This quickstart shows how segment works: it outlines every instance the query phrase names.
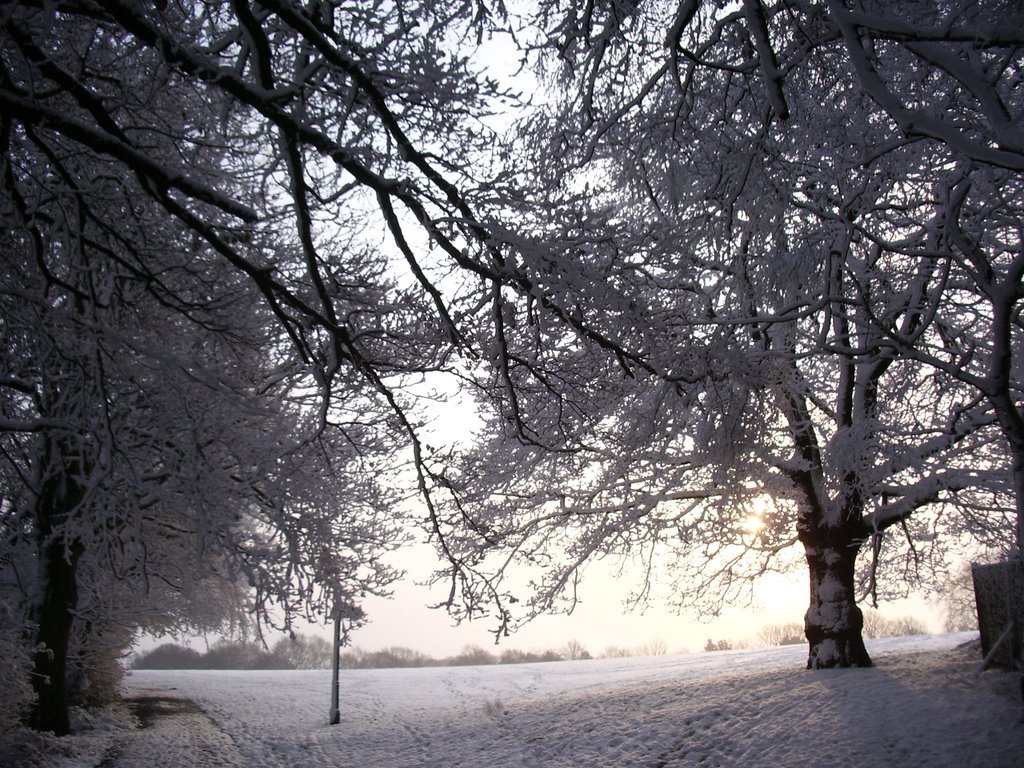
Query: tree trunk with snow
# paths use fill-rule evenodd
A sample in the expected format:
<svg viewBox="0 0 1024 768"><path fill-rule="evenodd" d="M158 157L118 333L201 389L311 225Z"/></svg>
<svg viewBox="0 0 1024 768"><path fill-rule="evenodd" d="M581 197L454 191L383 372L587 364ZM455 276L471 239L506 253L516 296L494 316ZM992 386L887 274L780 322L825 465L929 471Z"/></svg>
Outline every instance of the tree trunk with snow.
<svg viewBox="0 0 1024 768"><path fill-rule="evenodd" d="M808 669L843 667L870 667L872 663L862 639L863 615L855 600L855 565L862 538L849 523L833 526L821 524L801 526L799 537L804 548L810 579L810 602L805 617L805 633L809 644Z"/></svg>
<svg viewBox="0 0 1024 768"><path fill-rule="evenodd" d="M1016 527L1014 541L1016 548L1016 552L1011 554L1011 558L1024 563L1024 453L1017 449L1017 444L1011 440L1011 446L1013 453L1011 460L1011 473L1014 496L1016 519L1015 517Z"/></svg>
<svg viewBox="0 0 1024 768"><path fill-rule="evenodd" d="M38 616L37 649L34 655L32 681L36 697L31 716L31 725L38 731L51 731L60 737L70 731L68 714L69 696L67 677L67 656L77 598L76 566L82 550L78 544L66 553L64 543L55 539L47 545L43 554L44 591Z"/></svg>
<svg viewBox="0 0 1024 768"><path fill-rule="evenodd" d="M36 614L37 629L36 648L33 657L32 684L36 697L31 714L31 724L36 730L53 732L59 736L69 733L67 659L78 594L77 565L86 549L80 540L68 538L66 534L70 517L77 513L86 495L78 478L83 477L83 460L76 452L74 440L47 439L42 460L44 478L35 504L40 580L40 591Z"/></svg>
<svg viewBox="0 0 1024 768"><path fill-rule="evenodd" d="M1009 372L1009 362L1007 354L1006 370L992 375L994 393L989 393L989 401L992 403L1008 447L1010 470L1016 515L1015 520L1014 543L1017 558L1024 560L1024 418L1011 397L1013 385ZM1003 346L1009 347L1009 339Z"/></svg>

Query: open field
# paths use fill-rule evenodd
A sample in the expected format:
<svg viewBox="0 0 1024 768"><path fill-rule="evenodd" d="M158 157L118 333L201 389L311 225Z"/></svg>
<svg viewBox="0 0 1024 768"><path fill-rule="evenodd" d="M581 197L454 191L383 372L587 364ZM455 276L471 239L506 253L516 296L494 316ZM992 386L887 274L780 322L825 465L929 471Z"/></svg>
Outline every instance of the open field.
<svg viewBox="0 0 1024 768"><path fill-rule="evenodd" d="M993 670L977 678L978 652L960 647L972 634L883 639L868 644L878 667L866 670L803 671L803 646L654 657L502 666L353 671L344 673L340 726L328 726L329 672L139 671L128 677L126 693L145 727L134 731L112 723L60 742L47 756L46 766L121 768L192 766L403 768L462 766L467 768L735 766L777 768L817 765L844 768L912 765L949 768L1018 766L1024 751L1024 730L1017 676Z"/></svg>

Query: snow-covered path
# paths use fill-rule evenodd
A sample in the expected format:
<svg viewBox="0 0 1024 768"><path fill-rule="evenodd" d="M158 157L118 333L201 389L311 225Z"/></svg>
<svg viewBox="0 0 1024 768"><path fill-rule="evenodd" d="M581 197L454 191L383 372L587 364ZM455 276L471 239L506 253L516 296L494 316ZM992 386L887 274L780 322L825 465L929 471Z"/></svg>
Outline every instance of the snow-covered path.
<svg viewBox="0 0 1024 768"><path fill-rule="evenodd" d="M869 645L878 666L868 670L802 671L803 647L649 658L490 667L350 671L343 674L342 725L328 727L329 672L135 672L128 680L127 696L181 697L195 702L209 720L193 720L176 743L173 734L177 717L166 718L154 728L118 734L118 748L109 752L102 768L222 764L274 768L423 768L447 766L486 768L731 766L863 768L885 766L1010 768L1024 764L1024 730L1017 676L991 671L976 679L977 655L957 648L967 635L880 641ZM223 748L221 763L206 750Z"/></svg>
<svg viewBox="0 0 1024 768"><path fill-rule="evenodd" d="M167 696L157 690L150 697L136 690L133 695L132 708L139 717L142 729L115 741L107 751L99 768L113 768L117 766L157 766L163 768L241 768L249 764L242 759L231 737L220 728L190 700Z"/></svg>

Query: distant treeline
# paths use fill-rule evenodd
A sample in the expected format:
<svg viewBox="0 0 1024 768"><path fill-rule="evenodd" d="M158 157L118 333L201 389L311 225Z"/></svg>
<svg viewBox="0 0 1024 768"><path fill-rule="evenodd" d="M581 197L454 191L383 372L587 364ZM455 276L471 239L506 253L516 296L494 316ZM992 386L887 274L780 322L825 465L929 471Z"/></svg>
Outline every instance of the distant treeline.
<svg viewBox="0 0 1024 768"><path fill-rule="evenodd" d="M130 665L135 669L226 669L249 670L298 669L326 669L332 665L331 644L323 638L297 635L279 641L269 650L254 643L222 641L203 652L174 643L167 643L138 655ZM567 651L526 652L512 649L494 653L471 645L455 656L437 659L410 648L393 647L375 651L347 650L341 654L341 667L349 669L429 667L434 666L461 666L561 661L570 659L592 658L586 651L572 644Z"/></svg>
<svg viewBox="0 0 1024 768"><path fill-rule="evenodd" d="M280 639L270 650L256 643L221 641L203 653L171 642L138 655L130 665L135 669L227 669L250 670L293 669L326 669L332 665L331 643L317 636L294 635ZM531 663L591 659L591 654L577 641L571 641L563 649L532 652L510 649L494 653L478 646L467 646L457 655L438 659L410 648L397 646L375 651L352 649L341 652L340 665L347 669L403 668ZM921 621L913 617L886 619L873 610L864 610L864 637L868 639L891 636L923 634L928 630ZM765 626L759 634L756 645L764 647L805 643L803 627L797 623ZM663 655L669 652L665 641L659 640L636 648L608 647L599 654L601 658ZM751 643L742 641L716 640L708 638L704 651L738 650L751 647Z"/></svg>

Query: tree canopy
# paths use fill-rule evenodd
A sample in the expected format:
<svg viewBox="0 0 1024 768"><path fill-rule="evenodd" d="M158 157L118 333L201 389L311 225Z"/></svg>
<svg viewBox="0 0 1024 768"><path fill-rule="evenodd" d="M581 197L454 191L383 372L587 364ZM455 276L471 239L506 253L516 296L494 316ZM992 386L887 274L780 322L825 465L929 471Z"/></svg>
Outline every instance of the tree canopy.
<svg viewBox="0 0 1024 768"><path fill-rule="evenodd" d="M545 292L602 328L618 346L639 352L635 378L616 376L601 349L567 336L538 317L529 299L502 307L513 366L493 381L494 438L468 458L462 483L505 556L491 562L497 574L528 565L539 571L526 613L573 605L580 573L594 557L636 556L650 574L669 570L677 600L712 606L773 564L796 537L809 566L812 598L806 618L811 666L865 664L854 563L862 548L871 555L862 590L873 596L881 569L912 571L957 529L1006 550L1020 548L1017 431L1016 360L1020 208L1011 202L1019 177L1019 39L999 32L991 9L906 2L893 4L689 3L574 4L548 1L526 19L524 33L553 94L526 126L519 171L532 187L529 224L535 242L560 244L557 263L543 247L523 255ZM905 543L879 558L889 528L900 530ZM482 557L493 547L490 539L467 546Z"/></svg>
<svg viewBox="0 0 1024 768"><path fill-rule="evenodd" d="M383 592L396 574L379 557L402 541L395 472L409 457L425 489L427 467L405 385L442 367L452 348L462 345L451 311L421 264L423 243L431 242L458 265L494 281L496 266L469 203L488 167L485 134L469 121L499 96L497 88L439 45L485 25L431 3L385 9L320 3L25 3L4 7L0 86L3 235L3 397L4 556L25 621L37 626L35 723L42 728L67 731L65 666L73 632L91 632L85 606L139 592L196 597L210 576L248 589L258 617L336 614L358 624L362 595Z"/></svg>
<svg viewBox="0 0 1024 768"><path fill-rule="evenodd" d="M580 3L542 0L515 16L501 1L403 3L27 0L0 8L0 338L0 461L3 593L34 647L35 726L66 732L68 663L126 641L110 627L221 622L231 604L269 623L330 614L358 626L363 595L384 593L397 575L384 558L416 521L436 543L456 616L495 611L499 634L536 613L572 605L580 572L594 557L638 557L649 574L671 565L675 601L712 609L801 544L812 590L805 621L810 666L867 665L857 587L874 594L886 571L939 563L946 536L965 531L985 545L1021 548L1024 513L1024 413L1020 410L1021 124L1020 4L776 0ZM490 418L480 440L454 453L425 443L423 399L438 374L453 376L478 396ZM533 104L496 80L475 57L490 34L509 34L542 86ZM507 136L496 133L497 115L522 116ZM871 553L863 585L855 574L859 551Z"/></svg>

